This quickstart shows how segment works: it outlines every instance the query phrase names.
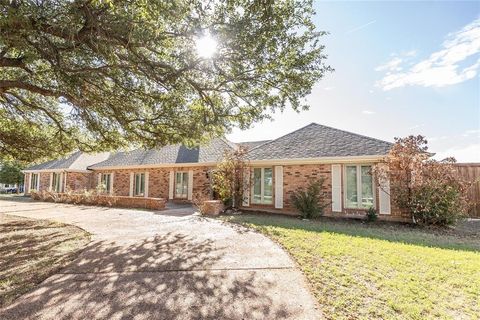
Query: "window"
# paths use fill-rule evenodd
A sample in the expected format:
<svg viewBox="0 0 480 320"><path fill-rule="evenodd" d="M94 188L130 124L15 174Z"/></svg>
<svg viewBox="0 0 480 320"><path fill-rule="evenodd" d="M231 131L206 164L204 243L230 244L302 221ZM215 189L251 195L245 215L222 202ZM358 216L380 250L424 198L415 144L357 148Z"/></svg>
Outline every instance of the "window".
<svg viewBox="0 0 480 320"><path fill-rule="evenodd" d="M188 172L176 172L175 185L175 198L187 198L188 196Z"/></svg>
<svg viewBox="0 0 480 320"><path fill-rule="evenodd" d="M101 176L101 181L100 179L101 184L105 189L104 191L107 193L111 193L111 174L109 173L102 173Z"/></svg>
<svg viewBox="0 0 480 320"><path fill-rule="evenodd" d="M254 168L253 177L253 194L252 203L261 204L273 204L273 168Z"/></svg>
<svg viewBox="0 0 480 320"><path fill-rule="evenodd" d="M145 190L145 173L136 173L134 176L134 196L144 196Z"/></svg>
<svg viewBox="0 0 480 320"><path fill-rule="evenodd" d="M32 173L31 176L30 186L30 190L37 190L38 188L39 174Z"/></svg>
<svg viewBox="0 0 480 320"><path fill-rule="evenodd" d="M347 165L345 168L345 186L346 184L345 198L346 208L367 208L375 206L373 190L373 181L371 173L371 166L367 165Z"/></svg>
<svg viewBox="0 0 480 320"><path fill-rule="evenodd" d="M62 181L62 173L53 173L52 178L52 190L55 192L61 192Z"/></svg>

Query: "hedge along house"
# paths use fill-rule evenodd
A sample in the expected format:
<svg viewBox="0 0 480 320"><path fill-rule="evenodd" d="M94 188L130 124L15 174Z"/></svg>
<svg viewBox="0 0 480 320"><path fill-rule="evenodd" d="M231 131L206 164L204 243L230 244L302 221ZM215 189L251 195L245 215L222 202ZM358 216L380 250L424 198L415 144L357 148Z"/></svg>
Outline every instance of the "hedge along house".
<svg viewBox="0 0 480 320"><path fill-rule="evenodd" d="M114 154L106 160L89 166L97 183L106 186L106 192L120 196L162 198L175 201L190 202L194 200L204 200L213 198L211 178L211 172L222 159L226 150L233 150L236 145L224 139L218 138L213 140L208 144L190 148L180 145L173 145L151 150L139 149L127 152L121 152Z"/></svg>
<svg viewBox="0 0 480 320"><path fill-rule="evenodd" d="M90 165L103 161L109 157L110 153L105 153L89 154L81 152L76 152L65 158L54 160L31 166L24 170L25 178L25 193L27 194L34 190L40 191L45 190L45 191L64 192L67 190L80 190L92 188L93 184L91 177L91 171L86 168Z"/></svg>
<svg viewBox="0 0 480 320"><path fill-rule="evenodd" d="M291 201L291 195L296 190L306 188L312 179L323 178L322 199L328 206L325 211L326 215L354 217L364 216L367 209L371 207L375 208L381 218L391 220L405 220L400 211L391 206L388 183L380 188L371 174L373 166L379 164L388 153L392 145L388 142L313 123L274 140L233 143L221 138L214 139L208 144L193 148L177 145L173 145L151 150L139 149L126 152L118 152L86 167L83 172L86 183L70 189L85 189L89 183L92 188L102 184L108 193L119 196L163 198L168 200L189 202L209 199L213 198L211 174L227 150L233 150L241 145L249 148L248 159L251 169L247 174L249 178L242 206L245 210L259 210L287 214L298 214ZM37 177L38 190L42 190L47 186L56 186L56 180L50 171L45 171L46 175ZM39 172L30 168L25 171L30 173ZM38 165L45 170L50 165Z"/></svg>

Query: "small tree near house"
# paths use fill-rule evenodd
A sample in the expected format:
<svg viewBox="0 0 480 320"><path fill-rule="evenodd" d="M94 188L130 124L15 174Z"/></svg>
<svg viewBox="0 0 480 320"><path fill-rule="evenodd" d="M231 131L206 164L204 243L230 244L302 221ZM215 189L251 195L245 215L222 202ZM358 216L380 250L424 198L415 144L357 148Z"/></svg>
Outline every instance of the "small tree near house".
<svg viewBox="0 0 480 320"><path fill-rule="evenodd" d="M249 189L250 180L248 175L249 169L249 164L246 158L247 148L243 147L239 147L238 149L231 151L226 151L221 162L218 165L213 174L213 190L218 193L219 196L226 206L230 206L237 209L243 202L245 194Z"/></svg>
<svg viewBox="0 0 480 320"><path fill-rule="evenodd" d="M24 174L20 171L24 168L23 167L22 165L16 162L5 162L7 163L0 164L0 183L9 184L16 184L17 186L17 193L19 193L19 188L22 183L23 183L24 179Z"/></svg>
<svg viewBox="0 0 480 320"><path fill-rule="evenodd" d="M386 159L385 164L374 167L374 173L381 187L389 180L392 200L398 207L411 215L412 222L417 224L448 225L456 222L467 214L469 204L466 197L466 191L470 185L459 178L454 168L455 158L449 158L439 161L431 159L432 154L428 152L427 141L422 135L403 138L395 138L395 143Z"/></svg>

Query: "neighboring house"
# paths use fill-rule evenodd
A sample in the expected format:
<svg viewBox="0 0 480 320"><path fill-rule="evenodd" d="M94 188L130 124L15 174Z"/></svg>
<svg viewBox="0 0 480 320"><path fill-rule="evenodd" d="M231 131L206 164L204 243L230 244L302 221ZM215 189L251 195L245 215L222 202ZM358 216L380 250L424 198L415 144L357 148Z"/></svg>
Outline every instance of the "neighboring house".
<svg viewBox="0 0 480 320"><path fill-rule="evenodd" d="M292 193L299 188L305 188L312 179L325 178L322 195L326 202L331 203L326 210L325 215L346 216L363 216L369 207L373 207L378 211L380 218L391 220L405 220L398 209L391 207L388 183L380 189L371 174L372 165L380 163L392 147L391 143L376 139L313 123L274 140L246 142L236 144L220 138L214 139L207 145L191 148L179 145L174 145L152 150L139 149L107 155L100 161L91 156L91 163L81 168L82 179L76 179L77 185L67 178L75 173L65 165L48 165L65 162L71 162L70 158L50 162L25 169L30 189L65 191L64 185L76 190L104 185L111 194L136 197L160 197L175 201L189 201L211 199L213 195L211 187L211 173L222 158L224 152L242 146L250 148L248 155L250 166L251 187L242 205L244 209L258 210L288 214L297 214L290 199ZM55 175L58 169L64 170L65 177ZM71 181L59 185L59 180ZM77 157L88 156L77 152Z"/></svg>

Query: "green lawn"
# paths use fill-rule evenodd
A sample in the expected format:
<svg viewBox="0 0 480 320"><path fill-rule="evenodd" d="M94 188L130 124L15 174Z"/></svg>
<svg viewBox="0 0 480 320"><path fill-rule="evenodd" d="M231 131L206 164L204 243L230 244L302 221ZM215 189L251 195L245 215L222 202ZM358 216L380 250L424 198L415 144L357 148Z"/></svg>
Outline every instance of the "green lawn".
<svg viewBox="0 0 480 320"><path fill-rule="evenodd" d="M309 281L313 292L318 301L324 316L329 319L430 319L434 318L457 319L480 319L480 231L477 226L466 231L438 230L427 230L400 224L390 224L384 223L368 224L358 221L338 221L324 218L313 221L303 221L296 218L262 215L223 216L222 219L252 227L270 237L282 245L298 263Z"/></svg>

